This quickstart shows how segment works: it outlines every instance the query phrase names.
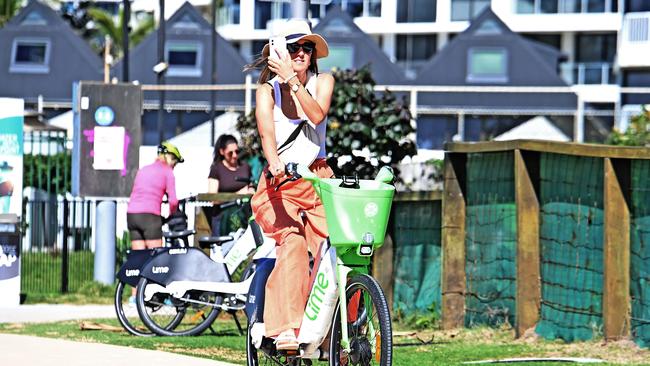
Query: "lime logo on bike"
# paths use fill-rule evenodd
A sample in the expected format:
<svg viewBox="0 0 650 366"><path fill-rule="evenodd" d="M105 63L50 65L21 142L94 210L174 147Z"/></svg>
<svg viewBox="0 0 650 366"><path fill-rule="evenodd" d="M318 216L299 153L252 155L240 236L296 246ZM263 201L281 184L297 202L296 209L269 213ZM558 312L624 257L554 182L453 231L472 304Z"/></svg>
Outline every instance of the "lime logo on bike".
<svg viewBox="0 0 650 366"><path fill-rule="evenodd" d="M186 254L187 254L187 249L185 248L178 248L176 249L171 249L167 252L171 255Z"/></svg>
<svg viewBox="0 0 650 366"><path fill-rule="evenodd" d="M152 268L152 272L156 274L164 273L168 273L169 271L169 267L165 266L155 266L153 267Z"/></svg>
<svg viewBox="0 0 650 366"><path fill-rule="evenodd" d="M308 301L307 308L305 311L305 316L311 320L315 320L318 316L321 310L321 306L323 303L323 298L329 285L329 282L326 277L325 273L320 272L317 276L311 295Z"/></svg>
<svg viewBox="0 0 650 366"><path fill-rule="evenodd" d="M374 202L370 202L365 205L364 209L364 213L367 218L371 218L375 216L376 216L379 211L378 205Z"/></svg>
<svg viewBox="0 0 650 366"><path fill-rule="evenodd" d="M140 270L138 269L129 269L131 270L126 270L126 273L125 273L127 277L132 277L139 276L140 272Z"/></svg>

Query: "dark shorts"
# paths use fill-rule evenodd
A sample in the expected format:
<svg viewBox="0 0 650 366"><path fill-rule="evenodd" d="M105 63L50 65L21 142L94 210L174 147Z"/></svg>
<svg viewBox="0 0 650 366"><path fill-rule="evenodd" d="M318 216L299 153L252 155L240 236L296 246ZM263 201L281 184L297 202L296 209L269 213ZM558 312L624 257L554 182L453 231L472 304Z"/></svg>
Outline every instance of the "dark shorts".
<svg viewBox="0 0 650 366"><path fill-rule="evenodd" d="M130 240L151 240L162 239L162 226L163 222L161 216L153 214L141 213L127 213L127 225L130 235Z"/></svg>

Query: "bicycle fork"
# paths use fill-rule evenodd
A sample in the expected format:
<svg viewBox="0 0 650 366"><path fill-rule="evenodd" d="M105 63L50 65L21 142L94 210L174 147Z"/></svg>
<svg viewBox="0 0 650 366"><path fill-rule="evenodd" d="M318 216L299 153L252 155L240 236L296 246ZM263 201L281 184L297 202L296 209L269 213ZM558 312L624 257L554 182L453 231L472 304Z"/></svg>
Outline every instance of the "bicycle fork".
<svg viewBox="0 0 650 366"><path fill-rule="evenodd" d="M339 293L339 298L341 329L341 346L345 354L350 354L350 344L347 323L347 298L346 294L347 276L351 270L350 268L345 266L338 256L336 269Z"/></svg>

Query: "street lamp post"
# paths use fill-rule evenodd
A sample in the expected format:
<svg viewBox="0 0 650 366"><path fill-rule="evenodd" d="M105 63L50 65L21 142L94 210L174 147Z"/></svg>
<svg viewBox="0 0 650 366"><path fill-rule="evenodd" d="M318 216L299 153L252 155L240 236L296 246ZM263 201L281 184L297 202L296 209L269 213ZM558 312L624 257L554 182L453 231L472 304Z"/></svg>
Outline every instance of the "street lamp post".
<svg viewBox="0 0 650 366"><path fill-rule="evenodd" d="M165 42L165 27L164 4L164 0L159 0L160 13L159 18L158 41L158 65L164 65L165 61L165 54L164 50ZM159 143L163 142L163 129L164 111L165 91L161 89L159 96L159 104L157 125L158 129ZM164 68L157 72L157 85L163 85L165 82L164 76L166 68Z"/></svg>
<svg viewBox="0 0 650 366"><path fill-rule="evenodd" d="M217 11L216 0L212 0L211 9L212 24L211 29L211 84L215 85L217 81L216 48L217 50ZM211 144L215 144L215 111L216 91L212 90L210 92L210 110L211 132L211 138L210 140Z"/></svg>
<svg viewBox="0 0 650 366"><path fill-rule="evenodd" d="M123 18L122 31L123 43L123 63L122 82L129 82L129 33L130 11L130 0L123 0Z"/></svg>

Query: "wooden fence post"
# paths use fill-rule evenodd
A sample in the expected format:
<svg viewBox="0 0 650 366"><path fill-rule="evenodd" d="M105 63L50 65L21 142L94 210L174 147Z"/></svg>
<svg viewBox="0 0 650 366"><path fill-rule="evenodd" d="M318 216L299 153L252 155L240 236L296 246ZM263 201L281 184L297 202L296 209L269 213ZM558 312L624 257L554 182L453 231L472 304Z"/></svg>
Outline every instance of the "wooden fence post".
<svg viewBox="0 0 650 366"><path fill-rule="evenodd" d="M539 203L531 177L531 172L527 169L526 162L519 149L514 149L514 159L515 195L517 215L517 256L516 260L517 268L516 293L516 337L521 337L526 330L534 326L539 319L541 296L540 271L539 220Z"/></svg>
<svg viewBox="0 0 650 366"><path fill-rule="evenodd" d="M630 311L631 307L630 296L630 214L621 182L615 171L614 163L611 158L604 158L604 245L603 249L604 267L603 302L603 314L604 334L605 340L615 340L627 337L630 333Z"/></svg>
<svg viewBox="0 0 650 366"><path fill-rule="evenodd" d="M443 329L450 329L463 327L465 314L465 297L466 285L465 262L465 201L459 178L464 180L464 154L454 154L446 153L444 163L444 191L442 203L442 312L442 323ZM455 163L451 162L455 157L460 159ZM463 171L458 173L456 168Z"/></svg>

